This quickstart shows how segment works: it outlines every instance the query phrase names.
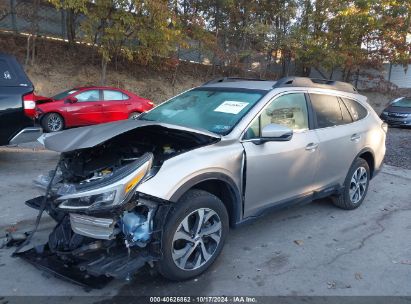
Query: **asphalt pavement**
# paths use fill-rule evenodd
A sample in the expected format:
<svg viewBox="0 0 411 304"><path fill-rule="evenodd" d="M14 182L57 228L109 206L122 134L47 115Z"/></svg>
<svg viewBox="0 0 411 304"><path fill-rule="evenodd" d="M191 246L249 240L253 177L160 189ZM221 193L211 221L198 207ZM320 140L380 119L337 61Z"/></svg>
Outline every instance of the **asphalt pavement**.
<svg viewBox="0 0 411 304"><path fill-rule="evenodd" d="M337 209L326 199L303 206L270 213L252 223L231 231L222 253L214 265L205 273L197 278L184 282L171 282L154 273L143 271L132 282L114 281L102 290L87 290L52 276L37 269L18 258L11 258L14 248L0 249L0 299L9 303L19 302L17 296L47 295L70 296L63 301L90 303L107 299L111 300L123 295L166 295L260 295L325 296L343 295L356 296L411 296L411 170L385 165L381 173L372 181L365 201L359 209L348 211ZM20 231L30 230L38 212L25 206L24 201L42 193L32 186L32 180L40 174L52 169L57 162L58 154L35 148L0 148L0 199L2 206L0 217L0 237L4 237L5 230L11 228ZM43 244L54 224L50 218L45 217L39 230L31 244ZM73 296L85 296L80 299Z"/></svg>

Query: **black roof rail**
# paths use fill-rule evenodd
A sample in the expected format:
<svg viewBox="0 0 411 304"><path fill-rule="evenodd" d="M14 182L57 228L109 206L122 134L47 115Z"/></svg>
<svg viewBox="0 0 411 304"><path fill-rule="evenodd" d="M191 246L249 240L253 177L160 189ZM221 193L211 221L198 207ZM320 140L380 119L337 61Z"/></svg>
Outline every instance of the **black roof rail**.
<svg viewBox="0 0 411 304"><path fill-rule="evenodd" d="M247 81L266 81L266 79L252 78L233 77L219 77L221 78L217 78L204 83L203 85L218 83L227 82Z"/></svg>
<svg viewBox="0 0 411 304"><path fill-rule="evenodd" d="M352 93L358 93L357 89L350 83L332 80L303 77L285 77L278 80L272 88L291 87L310 87L317 88L332 89Z"/></svg>

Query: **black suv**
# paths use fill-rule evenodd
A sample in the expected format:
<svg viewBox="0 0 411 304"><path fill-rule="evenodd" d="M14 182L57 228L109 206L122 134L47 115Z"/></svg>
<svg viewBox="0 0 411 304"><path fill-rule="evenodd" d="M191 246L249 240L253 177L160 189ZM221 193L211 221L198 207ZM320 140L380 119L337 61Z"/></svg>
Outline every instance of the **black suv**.
<svg viewBox="0 0 411 304"><path fill-rule="evenodd" d="M6 54L0 53L0 145L18 144L35 140L41 135L41 128L34 126L33 120L28 117L24 112L35 107L34 97L33 93L34 89L33 85L18 62L15 57Z"/></svg>

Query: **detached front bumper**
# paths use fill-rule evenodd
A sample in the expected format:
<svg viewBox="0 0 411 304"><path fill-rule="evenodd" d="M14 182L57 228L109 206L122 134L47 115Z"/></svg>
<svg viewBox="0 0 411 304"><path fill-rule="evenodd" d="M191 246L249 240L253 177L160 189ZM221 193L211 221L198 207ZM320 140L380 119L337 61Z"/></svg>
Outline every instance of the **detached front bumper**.
<svg viewBox="0 0 411 304"><path fill-rule="evenodd" d="M151 227L149 240L143 245L133 244L121 230L120 223L114 216L110 218L109 214L99 217L80 214L69 213L57 215L51 209L45 209L58 223L49 236L48 243L17 254L20 257L40 269L48 272L58 277L87 288L102 288L114 278L119 279L129 279L144 266L148 264L152 265L162 257L161 242L165 220L170 209L170 205L166 203L158 203L156 208ZM43 196L25 202L30 207L39 209Z"/></svg>
<svg viewBox="0 0 411 304"><path fill-rule="evenodd" d="M42 129L39 127L28 127L23 129L18 133L10 140L9 144L13 145L30 142L35 141L42 135Z"/></svg>

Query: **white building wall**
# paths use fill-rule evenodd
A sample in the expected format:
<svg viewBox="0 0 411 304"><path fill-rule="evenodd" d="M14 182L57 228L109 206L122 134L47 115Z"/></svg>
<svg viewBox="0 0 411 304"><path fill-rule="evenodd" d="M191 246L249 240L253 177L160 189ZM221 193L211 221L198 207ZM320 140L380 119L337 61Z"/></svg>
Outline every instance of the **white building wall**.
<svg viewBox="0 0 411 304"><path fill-rule="evenodd" d="M408 66L408 70L407 68L401 65L392 65L391 68L391 73L388 72L383 75L387 77L386 79L390 81L396 85L400 88L411 88L411 65Z"/></svg>

